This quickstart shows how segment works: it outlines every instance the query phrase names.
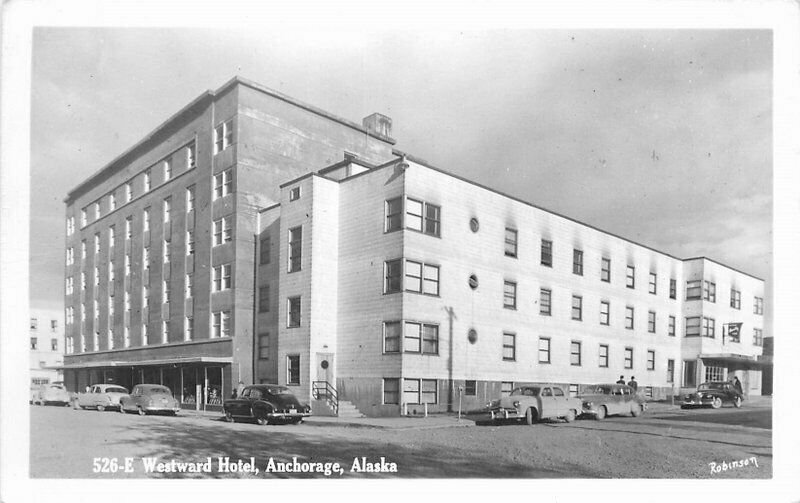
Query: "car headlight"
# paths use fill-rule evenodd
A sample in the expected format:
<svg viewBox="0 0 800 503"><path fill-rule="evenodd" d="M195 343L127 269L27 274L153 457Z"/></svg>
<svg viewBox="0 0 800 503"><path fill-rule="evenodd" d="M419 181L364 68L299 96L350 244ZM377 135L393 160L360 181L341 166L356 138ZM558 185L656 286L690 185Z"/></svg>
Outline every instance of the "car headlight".
<svg viewBox="0 0 800 503"><path fill-rule="evenodd" d="M513 405L515 408L519 407L520 403L519 401L515 401L514 400Z"/></svg>
<svg viewBox="0 0 800 503"><path fill-rule="evenodd" d="M584 407L582 408L591 409L593 406L593 402L589 401L585 401L582 406Z"/></svg>

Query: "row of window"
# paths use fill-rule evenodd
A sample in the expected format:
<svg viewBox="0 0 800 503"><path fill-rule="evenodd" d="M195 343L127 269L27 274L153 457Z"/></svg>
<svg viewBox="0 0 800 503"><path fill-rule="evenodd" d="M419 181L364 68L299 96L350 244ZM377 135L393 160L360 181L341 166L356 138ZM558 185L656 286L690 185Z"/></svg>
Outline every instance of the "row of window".
<svg viewBox="0 0 800 503"><path fill-rule="evenodd" d="M38 330L38 319L34 317L30 317L30 329L33 330ZM54 320L50 320L51 331L56 332L58 327L58 321L53 319Z"/></svg>
<svg viewBox="0 0 800 503"><path fill-rule="evenodd" d="M30 340L30 349L33 350L38 350L39 348L38 338L36 337L31 337ZM59 339L53 338L49 341L51 341L51 346L50 346L52 351L57 351L58 349L58 340Z"/></svg>

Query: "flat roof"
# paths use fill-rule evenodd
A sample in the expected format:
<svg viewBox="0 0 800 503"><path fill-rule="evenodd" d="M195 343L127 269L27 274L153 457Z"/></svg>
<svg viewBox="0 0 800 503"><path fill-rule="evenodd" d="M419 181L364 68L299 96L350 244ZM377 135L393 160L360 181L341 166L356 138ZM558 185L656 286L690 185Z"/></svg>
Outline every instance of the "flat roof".
<svg viewBox="0 0 800 503"><path fill-rule="evenodd" d="M46 367L49 369L63 370L68 369L80 369L89 368L112 367L147 366L176 364L187 363L232 363L232 357L197 356L195 357L180 357L132 361L122 361L118 360L106 361L96 361L66 364L59 366Z"/></svg>

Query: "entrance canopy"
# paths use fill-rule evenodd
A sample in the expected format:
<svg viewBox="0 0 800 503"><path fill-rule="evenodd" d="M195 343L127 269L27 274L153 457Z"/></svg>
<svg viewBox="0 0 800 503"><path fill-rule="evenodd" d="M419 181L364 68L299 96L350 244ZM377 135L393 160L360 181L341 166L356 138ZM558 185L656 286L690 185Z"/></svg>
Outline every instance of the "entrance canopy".
<svg viewBox="0 0 800 503"><path fill-rule="evenodd" d="M768 360L758 360L755 358L750 356L732 353L722 353L718 354L701 354L700 357L704 362L708 361L726 364L728 366L735 366L750 369L761 369L767 366L771 366L772 362Z"/></svg>
<svg viewBox="0 0 800 503"><path fill-rule="evenodd" d="M52 367L52 368L62 370L68 370L115 367L119 368L126 367L151 366L203 363L232 363L232 357L196 356L190 357L180 357L160 359L129 361L103 361L75 363Z"/></svg>

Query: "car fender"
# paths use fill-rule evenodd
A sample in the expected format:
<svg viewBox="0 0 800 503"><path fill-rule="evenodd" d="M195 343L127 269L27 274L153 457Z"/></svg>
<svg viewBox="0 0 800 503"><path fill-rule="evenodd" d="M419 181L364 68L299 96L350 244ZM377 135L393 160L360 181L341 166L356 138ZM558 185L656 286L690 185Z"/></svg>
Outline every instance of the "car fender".
<svg viewBox="0 0 800 503"><path fill-rule="evenodd" d="M269 402L260 400L255 402L252 406L253 414L256 415L256 412L260 412L271 413L276 409L275 405Z"/></svg>

